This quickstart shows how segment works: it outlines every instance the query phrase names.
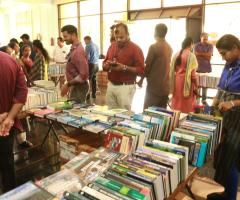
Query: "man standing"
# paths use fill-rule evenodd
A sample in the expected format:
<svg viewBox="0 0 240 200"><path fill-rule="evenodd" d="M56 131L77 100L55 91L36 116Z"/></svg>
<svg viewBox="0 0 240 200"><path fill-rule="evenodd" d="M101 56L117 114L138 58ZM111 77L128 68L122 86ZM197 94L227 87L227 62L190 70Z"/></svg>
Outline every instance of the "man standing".
<svg viewBox="0 0 240 200"><path fill-rule="evenodd" d="M25 79L24 74L20 66L16 62L13 58L5 53L0 52L0 106L0 170L2 177L3 191L5 192L14 188L15 186L14 160L13 151L13 142L14 140L13 135L16 128L20 129L20 122L16 118L17 115L22 108L26 101L27 95L27 88Z"/></svg>
<svg viewBox="0 0 240 200"><path fill-rule="evenodd" d="M67 57L68 52L69 54L69 49L65 44L64 46L64 41L62 37L58 37L57 40L57 45L54 50L53 56L53 60L57 63L66 63L67 61L66 57Z"/></svg>
<svg viewBox="0 0 240 200"><path fill-rule="evenodd" d="M66 73L67 83L62 87L61 94L63 96L67 94L70 89L70 99L74 100L80 103L82 103L86 101L86 96L88 92L89 88L88 77L89 79L89 69L86 57L83 46L82 45L79 41L76 27L72 25L67 25L63 27L62 27L61 31L63 35L63 37L66 42L66 44L72 44L70 51L68 55L66 70Z"/></svg>
<svg viewBox="0 0 240 200"><path fill-rule="evenodd" d="M136 89L135 84L137 75L142 75L144 72L144 58L143 53L139 46L134 43L130 41L128 29L127 25L123 24L124 23L120 23L115 26L114 34L115 33L116 42L113 42L109 48L105 59L103 63L103 70L108 72L108 78L109 80L106 97L107 105L111 108L122 108L130 110L133 97Z"/></svg>
<svg viewBox="0 0 240 200"><path fill-rule="evenodd" d="M164 24L158 24L155 28L155 37L156 43L152 44L149 48L147 57L145 62L146 64L145 71L145 75L147 79L147 85L144 106L144 110L150 106L157 106L161 107L166 108L167 106L169 91L169 73L170 65L172 54L172 49L165 39L167 32L167 26Z"/></svg>
<svg viewBox="0 0 240 200"><path fill-rule="evenodd" d="M31 43L30 38L28 34L23 34L20 38L22 39L22 43L21 41L19 45L20 47L20 54L19 58L21 58L23 54L22 46L23 47L25 45L29 45L31 48L31 53L30 57L34 62L35 58L35 52L33 51L32 42Z"/></svg>
<svg viewBox="0 0 240 200"><path fill-rule="evenodd" d="M99 55L99 49L97 45L93 43L90 36L85 36L84 39L86 45L85 50L86 56L87 54L89 69L89 78L91 86L92 94L92 98L95 99L96 97L96 92L97 86L96 79L96 75L99 69L98 65ZM89 96L88 94L89 98L90 98L90 93Z"/></svg>
<svg viewBox="0 0 240 200"><path fill-rule="evenodd" d="M208 34L203 32L201 35L201 41L195 45L194 50L194 52L197 58L198 62L198 67L197 72L202 73L208 73L212 71L210 62L213 52L213 45L209 44L208 41ZM202 102L205 103L206 103L207 93L207 88L202 88Z"/></svg>

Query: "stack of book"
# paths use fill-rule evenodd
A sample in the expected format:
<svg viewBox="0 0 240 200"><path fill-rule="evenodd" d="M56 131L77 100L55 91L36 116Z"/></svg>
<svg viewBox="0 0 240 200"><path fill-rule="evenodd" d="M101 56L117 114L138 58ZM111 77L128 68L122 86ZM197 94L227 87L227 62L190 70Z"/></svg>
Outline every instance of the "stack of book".
<svg viewBox="0 0 240 200"><path fill-rule="evenodd" d="M108 106L102 106L96 105L91 107L90 107L89 111L94 113L103 115L112 116L117 116L115 115L120 114L128 111L125 109L108 109Z"/></svg>
<svg viewBox="0 0 240 200"><path fill-rule="evenodd" d="M112 150L118 152L126 154L130 154L135 151L138 147L142 147L148 137L148 134L138 129L136 129L124 126L114 126L106 131L105 130L104 143L104 147Z"/></svg>
<svg viewBox="0 0 240 200"><path fill-rule="evenodd" d="M217 88L218 82L219 84L220 77L214 77L213 74L199 73L199 86L202 87L213 88Z"/></svg>
<svg viewBox="0 0 240 200"><path fill-rule="evenodd" d="M104 148L99 148L99 149L89 154L85 152L81 152L78 156L75 157L63 166L64 169L66 169L70 170L76 174L78 175L84 184L86 184L90 183L95 180L98 176L108 169L111 164L116 160L125 158L127 156L114 152L113 152Z"/></svg>
<svg viewBox="0 0 240 200"><path fill-rule="evenodd" d="M67 110L73 108L73 103L69 101L56 101L58 102L48 103L47 108L53 110Z"/></svg>
<svg viewBox="0 0 240 200"><path fill-rule="evenodd" d="M193 114L189 114L182 122L181 120L180 126L173 131L172 130L170 141L172 143L181 145L185 146L189 148L189 164L194 165L192 166L202 167L205 161L207 154L212 155L214 150L216 146L220 141L222 129L222 118L205 115Z"/></svg>
<svg viewBox="0 0 240 200"><path fill-rule="evenodd" d="M38 81L34 81L35 86L47 89L54 89L55 87L55 85L53 81L41 80L36 80Z"/></svg>
<svg viewBox="0 0 240 200"><path fill-rule="evenodd" d="M151 140L146 145L136 150L132 155L125 158L116 160L109 168L109 169L99 176L92 182L86 186L82 188L80 192L74 194L68 193L67 196L75 195L81 199L87 198L102 199L102 200L109 199L125 199L146 200L150 199L155 200L162 200L169 196L177 186L180 181L186 178L188 169L188 148L177 145L159 141Z"/></svg>
<svg viewBox="0 0 240 200"><path fill-rule="evenodd" d="M53 75L65 74L66 68L66 64L51 63L50 65L49 63L48 72L48 73L50 76Z"/></svg>
<svg viewBox="0 0 240 200"><path fill-rule="evenodd" d="M175 128L178 124L180 113L179 111L175 111L169 110L163 108L157 107L150 107L147 109L145 109L143 113L139 114L135 114L133 117L134 120L143 121L150 123L154 125L151 131L150 136L151 139L156 139L160 140L167 141L169 140L171 131Z"/></svg>
<svg viewBox="0 0 240 200"><path fill-rule="evenodd" d="M80 178L73 172L72 171L67 169L64 169L43 179L37 182L36 184L48 192L55 196L59 198L60 200L63 195L63 192L67 190L68 191L72 192L79 191L84 185L84 184Z"/></svg>
<svg viewBox="0 0 240 200"><path fill-rule="evenodd" d="M28 89L28 94L26 103L23 109L23 110L27 110L41 106L45 106L50 103L55 102L56 102L58 98L58 94L56 90L54 89L46 89L37 87L33 87Z"/></svg>

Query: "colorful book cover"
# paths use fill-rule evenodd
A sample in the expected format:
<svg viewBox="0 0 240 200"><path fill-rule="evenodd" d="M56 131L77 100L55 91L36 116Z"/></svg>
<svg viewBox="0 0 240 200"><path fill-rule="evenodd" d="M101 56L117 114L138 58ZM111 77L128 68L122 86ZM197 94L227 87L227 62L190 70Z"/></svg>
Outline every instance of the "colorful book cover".
<svg viewBox="0 0 240 200"><path fill-rule="evenodd" d="M105 130L110 128L111 126L108 125L100 122L96 122L83 126L83 130L84 130L94 133L99 133Z"/></svg>
<svg viewBox="0 0 240 200"><path fill-rule="evenodd" d="M39 111L36 111L34 114L35 116L43 118L47 115L55 112L55 111L48 109L43 109Z"/></svg>
<svg viewBox="0 0 240 200"><path fill-rule="evenodd" d="M71 102L65 101L63 102L58 102L52 103L47 105L47 108L53 110L65 110L73 108L73 104Z"/></svg>
<svg viewBox="0 0 240 200"><path fill-rule="evenodd" d="M108 131L104 138L104 147L111 150L118 152L120 152L121 147L122 143L123 135L119 133L115 132L111 130L108 130Z"/></svg>
<svg viewBox="0 0 240 200"><path fill-rule="evenodd" d="M76 127L74 128L79 128L89 124L93 123L93 121L82 118L78 118L77 120L71 121L68 122L68 125L71 126Z"/></svg>

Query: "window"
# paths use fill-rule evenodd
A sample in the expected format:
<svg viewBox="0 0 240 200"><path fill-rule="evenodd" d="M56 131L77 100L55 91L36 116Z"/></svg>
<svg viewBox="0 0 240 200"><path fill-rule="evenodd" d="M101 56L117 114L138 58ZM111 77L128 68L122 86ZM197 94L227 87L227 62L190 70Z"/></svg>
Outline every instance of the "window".
<svg viewBox="0 0 240 200"><path fill-rule="evenodd" d="M205 13L205 22L204 31L208 33L209 33L209 40L215 43L219 38L225 34L229 34L230 33L238 37L240 37L239 26L240 28L240 12L239 14L240 7L240 3L236 3L232 4L233 3L229 4L209 5L206 6ZM215 48L214 53L211 62L215 64L220 64L224 63L224 62L219 54ZM232 13L223 15L222 13ZM216 23L216 18L220 23Z"/></svg>
<svg viewBox="0 0 240 200"><path fill-rule="evenodd" d="M120 12L127 11L127 0L103 0L103 13L109 13Z"/></svg>
<svg viewBox="0 0 240 200"><path fill-rule="evenodd" d="M206 0L206 4L213 3L221 3L234 2L239 2L239 0Z"/></svg>
<svg viewBox="0 0 240 200"><path fill-rule="evenodd" d="M61 19L60 23L61 27L65 26L66 25L74 25L77 29L78 25L78 21L77 18L69 18L67 19Z"/></svg>
<svg viewBox="0 0 240 200"><path fill-rule="evenodd" d="M93 16L89 16L81 17L80 20L80 26L81 36L81 40L83 43L84 45L84 41L83 38L88 35L91 36L93 42L99 46L100 46L100 15L95 15Z"/></svg>
<svg viewBox="0 0 240 200"><path fill-rule="evenodd" d="M131 40L140 46L143 51L144 55L145 59L146 58L149 47L151 44L155 43L154 35L155 27L156 25L160 23L165 23L166 24L168 28L168 32L166 36L166 39L172 48L174 53L180 50L181 48L181 44L185 37L186 33L186 19L182 18L182 19L175 20L177 19L163 19L143 20L138 20L129 25L130 35ZM144 34L144 38L143 40L143 36Z"/></svg>
<svg viewBox="0 0 240 200"><path fill-rule="evenodd" d="M60 5L60 18L64 18L77 17L77 3L68 3L70 4L66 4Z"/></svg>
<svg viewBox="0 0 240 200"><path fill-rule="evenodd" d="M163 6L166 7L182 6L189 5L202 4L202 0L163 0Z"/></svg>
<svg viewBox="0 0 240 200"><path fill-rule="evenodd" d="M85 1L80 1L80 16L92 15L96 14L100 14L100 0L87 0Z"/></svg>
<svg viewBox="0 0 240 200"><path fill-rule="evenodd" d="M117 23L117 21L126 21L127 19L127 13L125 12L121 13L107 14L105 14L103 16L103 54L105 54L106 55L108 48L110 45L110 28L112 25Z"/></svg>
<svg viewBox="0 0 240 200"><path fill-rule="evenodd" d="M145 9L156 8L160 8L161 6L161 0L147 0L147 3L146 0L130 0L130 10L136 10Z"/></svg>

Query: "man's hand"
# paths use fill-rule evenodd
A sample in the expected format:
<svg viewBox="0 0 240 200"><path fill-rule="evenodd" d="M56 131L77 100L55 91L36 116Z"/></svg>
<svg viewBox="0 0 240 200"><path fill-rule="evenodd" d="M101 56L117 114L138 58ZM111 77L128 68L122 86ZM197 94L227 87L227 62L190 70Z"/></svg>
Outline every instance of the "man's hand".
<svg viewBox="0 0 240 200"><path fill-rule="evenodd" d="M103 67L104 71L109 71L110 70L112 61L111 60L107 60L104 64Z"/></svg>
<svg viewBox="0 0 240 200"><path fill-rule="evenodd" d="M233 103L232 105L231 101L226 101L228 102L221 102L218 106L219 110L224 111L226 111L232 108L233 107Z"/></svg>
<svg viewBox="0 0 240 200"><path fill-rule="evenodd" d="M111 70L114 71L121 72L119 71L124 71L124 66L126 66L120 63L116 63L116 65L111 67Z"/></svg>
<svg viewBox="0 0 240 200"><path fill-rule="evenodd" d="M0 114L0 124L7 118L8 114L7 112Z"/></svg>
<svg viewBox="0 0 240 200"><path fill-rule="evenodd" d="M61 92L61 96L63 96L67 95L67 94L69 91L69 87L66 85L68 84L64 84L62 87Z"/></svg>
<svg viewBox="0 0 240 200"><path fill-rule="evenodd" d="M1 123L0 130L0 136L8 136L11 128L12 128L12 127L14 123L15 122L11 119L7 117L8 118L4 118L6 119Z"/></svg>

